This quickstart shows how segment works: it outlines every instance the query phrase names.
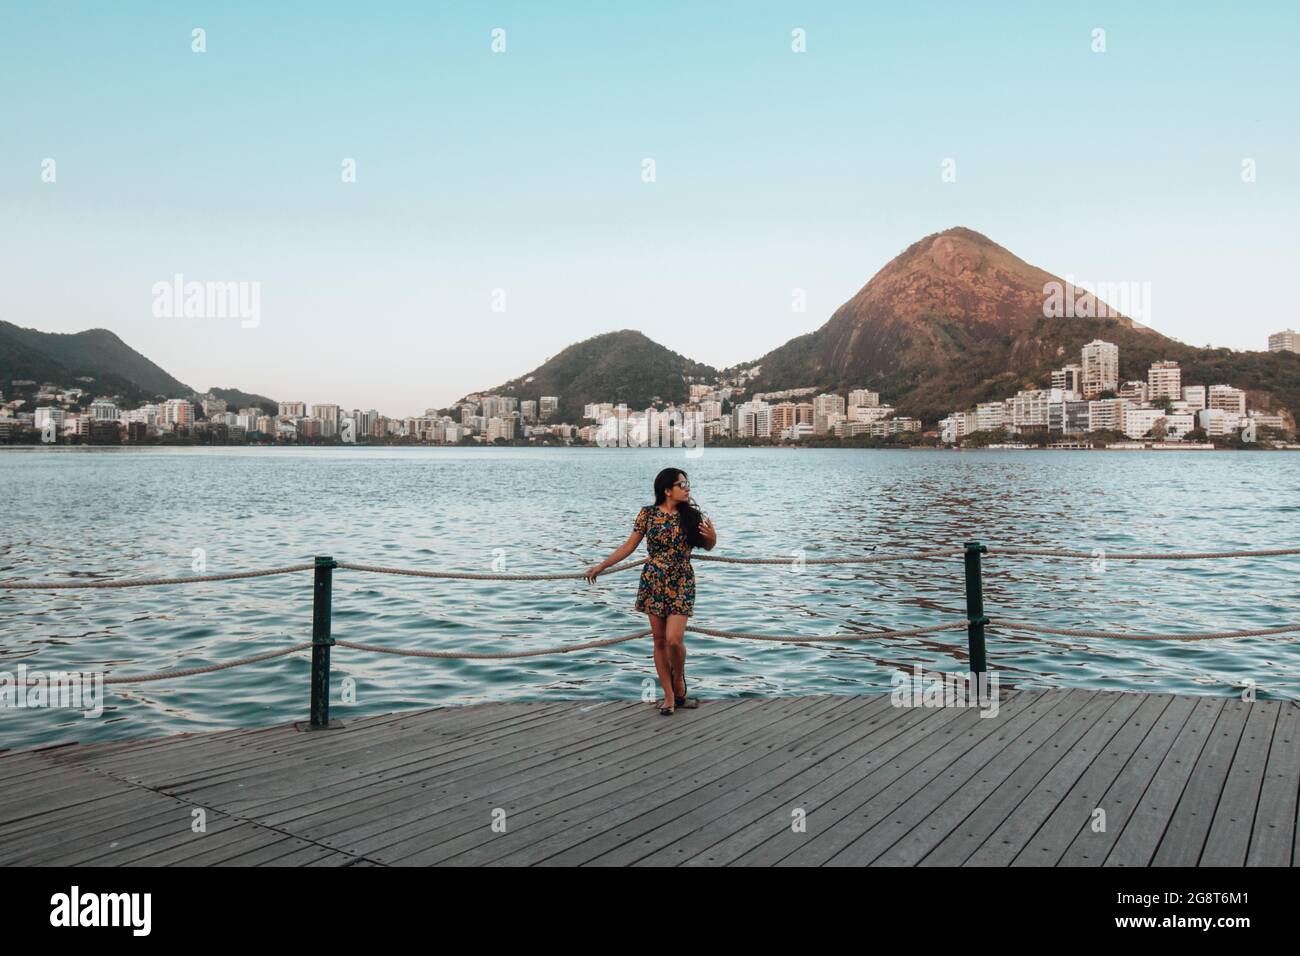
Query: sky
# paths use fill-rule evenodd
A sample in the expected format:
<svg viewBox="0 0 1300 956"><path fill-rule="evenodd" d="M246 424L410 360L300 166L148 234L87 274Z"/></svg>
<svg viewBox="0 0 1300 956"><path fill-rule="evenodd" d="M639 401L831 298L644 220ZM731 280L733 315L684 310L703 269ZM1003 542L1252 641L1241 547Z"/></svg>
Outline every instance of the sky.
<svg viewBox="0 0 1300 956"><path fill-rule="evenodd" d="M0 319L52 332L107 328L191 387L233 387L274 397L413 415L523 374L578 340L629 327L692 359L721 367L749 360L819 326L894 256L920 237L960 224L981 232L1032 264L1077 281L1147 283L1151 309L1144 323L1189 344L1263 350L1269 332L1299 326L1300 276L1300 4L1276 2L542 3L51 3L3 1L0 28ZM168 313L158 283L237 282L259 294L256 318Z"/></svg>

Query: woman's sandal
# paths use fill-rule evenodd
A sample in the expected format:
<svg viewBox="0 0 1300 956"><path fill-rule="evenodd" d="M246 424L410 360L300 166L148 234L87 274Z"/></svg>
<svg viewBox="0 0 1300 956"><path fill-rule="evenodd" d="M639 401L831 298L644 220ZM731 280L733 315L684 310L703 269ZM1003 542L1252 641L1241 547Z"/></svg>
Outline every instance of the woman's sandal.
<svg viewBox="0 0 1300 956"><path fill-rule="evenodd" d="M666 716L670 716L674 713L675 707L666 707L660 706L659 711L660 715Z"/></svg>
<svg viewBox="0 0 1300 956"><path fill-rule="evenodd" d="M680 696L676 695L674 687L675 707L696 708L700 705L698 700L689 698L688 693L688 687L685 676L684 668L682 673L684 693Z"/></svg>

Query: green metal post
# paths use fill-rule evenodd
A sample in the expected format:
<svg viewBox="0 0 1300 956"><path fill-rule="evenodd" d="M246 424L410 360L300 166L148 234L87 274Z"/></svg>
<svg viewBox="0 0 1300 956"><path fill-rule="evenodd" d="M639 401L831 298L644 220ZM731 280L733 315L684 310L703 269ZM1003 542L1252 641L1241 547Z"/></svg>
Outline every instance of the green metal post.
<svg viewBox="0 0 1300 956"><path fill-rule="evenodd" d="M329 692L330 648L334 643L331 633L332 589L332 571L337 565L331 556L316 556L315 560L313 604L310 729L325 729L330 726L329 713Z"/></svg>
<svg viewBox="0 0 1300 956"><path fill-rule="evenodd" d="M986 672L985 636L984 629L989 620L984 613L982 586L981 554L987 551L986 547L977 541L965 542L964 548L966 605L968 622L968 642L970 670L974 674Z"/></svg>

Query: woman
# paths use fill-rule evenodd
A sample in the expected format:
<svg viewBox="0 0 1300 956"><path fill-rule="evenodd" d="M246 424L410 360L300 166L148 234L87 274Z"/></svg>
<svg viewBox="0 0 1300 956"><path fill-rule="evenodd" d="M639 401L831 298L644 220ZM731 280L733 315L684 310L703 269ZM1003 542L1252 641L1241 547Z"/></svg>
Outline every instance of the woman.
<svg viewBox="0 0 1300 956"><path fill-rule="evenodd" d="M667 467L654 480L655 504L641 508L634 522L634 529L626 542L601 563L589 569L585 577L590 584L607 568L620 562L635 551L643 537L647 538L648 559L642 572L634 609L647 613L653 635L655 665L665 696L658 712L665 716L673 714L676 707L699 706L697 701L688 702L684 667L686 654L684 640L687 618L692 614L694 598L694 577L690 559L691 549L700 545L710 551L716 544L716 534L709 519L703 516L690 496L690 488L686 472Z"/></svg>

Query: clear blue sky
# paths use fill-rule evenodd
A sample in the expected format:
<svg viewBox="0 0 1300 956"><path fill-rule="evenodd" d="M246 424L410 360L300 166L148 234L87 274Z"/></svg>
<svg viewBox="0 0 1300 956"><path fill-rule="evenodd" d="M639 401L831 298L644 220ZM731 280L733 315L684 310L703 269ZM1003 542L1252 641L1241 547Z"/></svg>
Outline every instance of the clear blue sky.
<svg viewBox="0 0 1300 956"><path fill-rule="evenodd" d="M1300 294L1300 5L1293 3L408 3L6 3L0 13L0 318L54 332L104 326L194 387L235 386L285 399L338 402L405 416L517 375L582 337L629 326L690 357L720 366L748 359L818 326L891 258L918 237L959 224L979 230L1033 264L1083 280L1151 282L1153 326L1188 343L1262 349L1268 332L1297 325ZM180 272L188 279L260 281L261 325L247 330L236 320L154 318L151 286ZM791 52L791 29L807 30L807 53ZM343 158L357 160L357 182L341 183ZM807 312L791 312L793 288L807 289ZM191 52L192 28L206 30L207 53ZM491 53L491 30L506 29L506 53ZM939 164L956 159L957 182L942 183ZM1241 182L1242 159L1257 161L1257 182ZM43 159L57 161L57 182L41 183ZM641 182L642 159L656 161L657 182ZM1091 52L1095 27L1106 29L1106 53ZM506 289L506 312L491 310L495 288Z"/></svg>

